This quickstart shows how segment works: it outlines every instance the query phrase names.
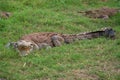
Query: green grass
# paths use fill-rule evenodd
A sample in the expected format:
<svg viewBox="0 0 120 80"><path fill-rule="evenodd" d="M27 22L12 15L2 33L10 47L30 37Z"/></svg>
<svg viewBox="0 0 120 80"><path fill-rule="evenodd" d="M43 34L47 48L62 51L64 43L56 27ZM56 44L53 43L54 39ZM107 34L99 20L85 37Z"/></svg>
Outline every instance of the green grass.
<svg viewBox="0 0 120 80"><path fill-rule="evenodd" d="M120 1L118 0L108 0L108 2L103 2L100 0L45 0L0 0L0 10L3 11L7 11L12 13L11 17L7 19L4 19L0 18L0 78L4 78L7 80L50 80L91 80L89 79L94 80L119 80L120 78L120 49L119 51L120 45L120 15L119 13L113 16L109 19L105 21L100 19L92 19L82 15L77 11L94 9L106 6L115 8L119 8L120 6ZM33 54L31 54L25 57L20 57L16 51L11 48L6 50L5 46L8 42L12 41L16 41L23 35L35 32L50 32L69 33L67 34L83 32L87 31L96 30L107 26L111 26L112 28L116 30L116 38L117 39L113 40L102 38L95 39L89 40L85 40L77 41L73 43L68 45L64 44L63 46L59 47L57 47L47 50L34 51Z"/></svg>

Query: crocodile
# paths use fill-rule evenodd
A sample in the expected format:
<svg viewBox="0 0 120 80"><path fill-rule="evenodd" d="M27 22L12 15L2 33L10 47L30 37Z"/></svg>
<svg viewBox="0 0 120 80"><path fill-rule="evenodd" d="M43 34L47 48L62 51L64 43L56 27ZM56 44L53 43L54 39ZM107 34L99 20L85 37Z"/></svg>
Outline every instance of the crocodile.
<svg viewBox="0 0 120 80"><path fill-rule="evenodd" d="M18 41L14 42L10 42L7 46L13 46L13 48L14 48L19 52L20 56L25 56L32 52L32 51L41 49L45 48L48 49L48 48L60 46L65 43L68 44L69 44L77 40L81 40L90 39L102 37L102 36L107 38L114 39L115 35L115 31L111 28L110 27L106 27L106 28L94 31L89 32L85 32L76 34L64 34L53 32L41 32L28 34L21 37Z"/></svg>

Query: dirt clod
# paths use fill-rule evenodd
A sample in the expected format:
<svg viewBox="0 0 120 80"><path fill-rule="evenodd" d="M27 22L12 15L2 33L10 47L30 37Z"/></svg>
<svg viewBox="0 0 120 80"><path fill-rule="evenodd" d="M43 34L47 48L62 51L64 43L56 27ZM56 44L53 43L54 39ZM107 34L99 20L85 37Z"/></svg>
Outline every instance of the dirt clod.
<svg viewBox="0 0 120 80"><path fill-rule="evenodd" d="M82 11L84 12L80 11L79 13L84 13L84 15L89 17L92 18L98 18L107 19L111 16L115 15L116 13L120 12L120 9L111 8L105 7L102 8L94 10Z"/></svg>

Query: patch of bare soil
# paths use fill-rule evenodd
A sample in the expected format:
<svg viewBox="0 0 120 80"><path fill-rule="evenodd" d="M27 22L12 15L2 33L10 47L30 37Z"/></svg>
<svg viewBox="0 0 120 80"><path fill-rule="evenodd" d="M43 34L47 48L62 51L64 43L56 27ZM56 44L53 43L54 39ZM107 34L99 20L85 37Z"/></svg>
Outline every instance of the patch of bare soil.
<svg viewBox="0 0 120 80"><path fill-rule="evenodd" d="M107 19L111 16L115 15L116 13L120 12L120 9L111 8L105 7L102 8L94 10L83 11L79 11L79 13L84 13L84 15L89 17L92 18L98 18Z"/></svg>
<svg viewBox="0 0 120 80"><path fill-rule="evenodd" d="M102 62L100 61L98 62L99 64L98 68L97 66L96 69L101 70L105 72L110 75L116 74L120 74L120 68L116 67L120 65L120 63L118 61L114 62L110 61L112 62Z"/></svg>
<svg viewBox="0 0 120 80"><path fill-rule="evenodd" d="M76 80L80 79L83 80L98 80L99 78L97 75L93 74L89 74L87 70L73 70L72 73L75 77Z"/></svg>
<svg viewBox="0 0 120 80"><path fill-rule="evenodd" d="M58 80L99 80L99 77L98 76L94 74L90 74L88 70L86 69L78 69L76 70L72 70L65 73L65 76L67 77L61 78L56 79Z"/></svg>
<svg viewBox="0 0 120 80"><path fill-rule="evenodd" d="M109 61L111 62L107 61L97 61L97 63L98 65L93 66L89 66L84 69L79 69L71 70L67 72L63 73L65 74L65 77L59 78L56 79L59 80L100 80L101 78L99 74L102 74L98 72L101 72L105 74L105 76L104 74L106 80L107 79L112 79L110 78L115 79L113 78L115 75L119 75L120 73L120 69L116 67L120 64L117 62L113 62Z"/></svg>

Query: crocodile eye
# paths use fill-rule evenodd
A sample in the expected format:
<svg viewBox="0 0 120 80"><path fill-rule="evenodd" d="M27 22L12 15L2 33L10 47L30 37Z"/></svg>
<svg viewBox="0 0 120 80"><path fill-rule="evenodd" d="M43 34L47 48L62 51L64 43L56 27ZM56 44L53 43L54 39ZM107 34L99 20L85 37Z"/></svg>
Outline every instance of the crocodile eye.
<svg viewBox="0 0 120 80"><path fill-rule="evenodd" d="M30 46L28 47L33 48L34 44L30 44Z"/></svg>

